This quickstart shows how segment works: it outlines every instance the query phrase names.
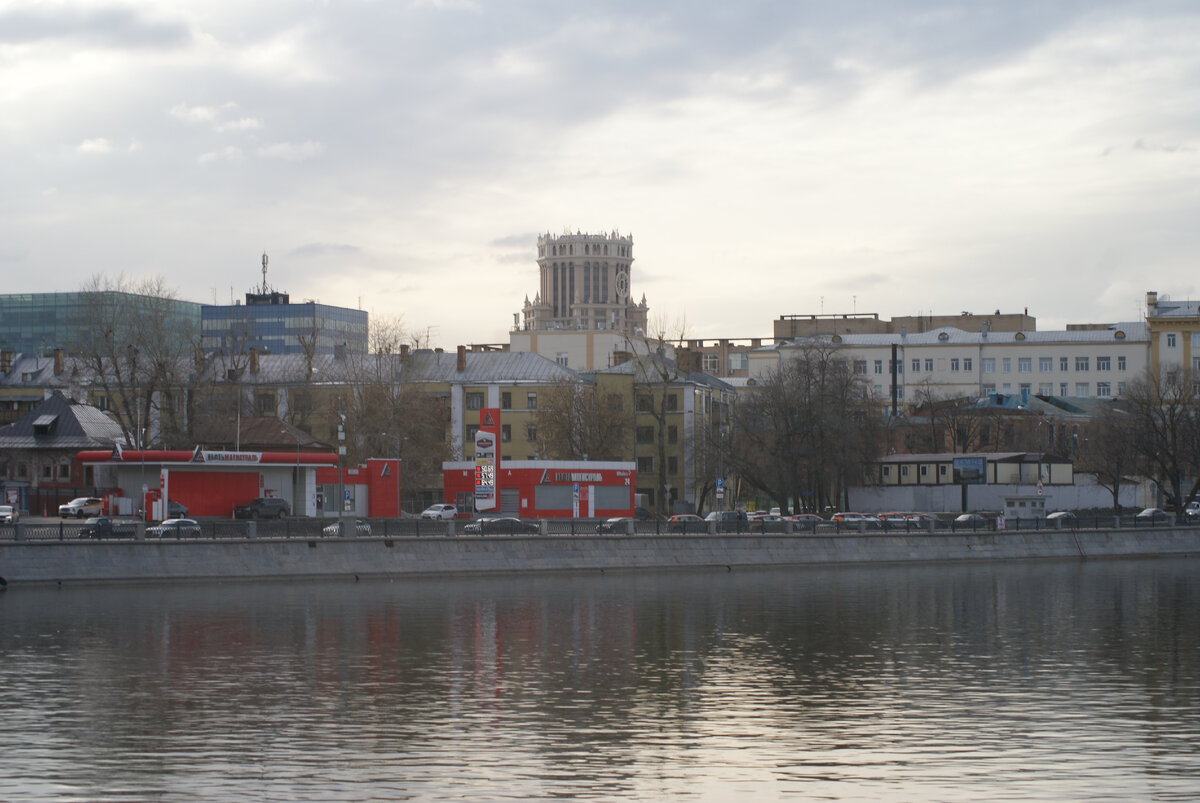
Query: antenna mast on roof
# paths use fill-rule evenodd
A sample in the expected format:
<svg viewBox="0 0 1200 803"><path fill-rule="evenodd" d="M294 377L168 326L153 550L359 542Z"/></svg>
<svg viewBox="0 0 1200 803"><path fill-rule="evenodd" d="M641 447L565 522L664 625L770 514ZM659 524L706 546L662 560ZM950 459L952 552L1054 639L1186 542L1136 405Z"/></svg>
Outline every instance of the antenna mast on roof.
<svg viewBox="0 0 1200 803"><path fill-rule="evenodd" d="M268 293L267 274L268 256L266 252L264 252L262 258L262 270L263 278L262 289L261 291L264 295Z"/></svg>

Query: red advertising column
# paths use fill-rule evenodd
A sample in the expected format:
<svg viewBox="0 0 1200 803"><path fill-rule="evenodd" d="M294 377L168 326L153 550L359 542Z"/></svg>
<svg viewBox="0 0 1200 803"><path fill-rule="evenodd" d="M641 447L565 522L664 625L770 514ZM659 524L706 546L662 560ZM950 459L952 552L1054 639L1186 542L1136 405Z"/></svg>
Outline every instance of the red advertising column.
<svg viewBox="0 0 1200 803"><path fill-rule="evenodd" d="M476 434L475 449L475 507L477 511L492 511L498 508L499 489L497 483L499 469L500 408L484 408L480 410L479 428Z"/></svg>

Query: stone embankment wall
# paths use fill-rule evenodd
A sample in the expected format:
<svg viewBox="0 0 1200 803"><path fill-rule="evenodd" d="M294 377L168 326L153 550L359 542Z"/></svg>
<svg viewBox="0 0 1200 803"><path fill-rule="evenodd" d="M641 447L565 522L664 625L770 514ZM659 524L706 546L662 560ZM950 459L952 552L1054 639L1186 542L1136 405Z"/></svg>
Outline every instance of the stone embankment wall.
<svg viewBox="0 0 1200 803"><path fill-rule="evenodd" d="M175 540L92 542L0 542L0 576L9 583L71 583L176 580L243 580L273 578L333 578L485 573L570 572L873 563L1200 555L1200 528L1162 528L1137 530L1054 530L978 533L949 533L742 535L482 536L363 538Z"/></svg>

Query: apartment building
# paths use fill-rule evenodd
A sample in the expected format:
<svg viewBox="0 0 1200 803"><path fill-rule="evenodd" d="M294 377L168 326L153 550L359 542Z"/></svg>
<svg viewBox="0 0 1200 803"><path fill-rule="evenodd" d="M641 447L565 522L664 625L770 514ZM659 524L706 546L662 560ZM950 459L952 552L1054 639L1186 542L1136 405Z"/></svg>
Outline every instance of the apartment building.
<svg viewBox="0 0 1200 803"><path fill-rule="evenodd" d="M798 350L815 346L838 348L853 364L855 372L866 377L878 398L889 402L894 399L898 410L924 396L951 397L977 397L992 394L1086 398L1119 398L1130 381L1142 375L1150 363L1150 334L1146 323L1131 322L1084 330L995 332L985 328L971 333L951 326L914 334L904 332L803 338L755 350L749 354L750 377L766 378Z"/></svg>

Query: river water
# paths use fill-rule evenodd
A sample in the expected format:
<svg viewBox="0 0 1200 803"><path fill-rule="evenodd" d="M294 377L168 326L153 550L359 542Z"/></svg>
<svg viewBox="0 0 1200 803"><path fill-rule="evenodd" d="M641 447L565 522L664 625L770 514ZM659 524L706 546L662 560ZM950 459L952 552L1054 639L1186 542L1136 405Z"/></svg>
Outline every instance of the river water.
<svg viewBox="0 0 1200 803"><path fill-rule="evenodd" d="M335 582L11 588L0 599L0 798L7 800L522 800L535 798L633 800L1180 800L1200 798L1200 559L932 565Z"/></svg>

